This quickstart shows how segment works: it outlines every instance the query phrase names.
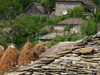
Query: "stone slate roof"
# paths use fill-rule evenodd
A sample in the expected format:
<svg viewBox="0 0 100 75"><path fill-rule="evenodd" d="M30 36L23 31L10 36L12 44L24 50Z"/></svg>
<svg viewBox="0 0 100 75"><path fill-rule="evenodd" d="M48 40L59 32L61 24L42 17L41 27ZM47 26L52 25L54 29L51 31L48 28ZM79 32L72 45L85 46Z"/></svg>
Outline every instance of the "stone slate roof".
<svg viewBox="0 0 100 75"><path fill-rule="evenodd" d="M34 3L33 2L29 4L29 6L28 5L24 11L24 13L27 9L28 11L28 8L33 4L34 4L37 9L43 14L47 13L46 12L45 8L43 7L41 3Z"/></svg>
<svg viewBox="0 0 100 75"><path fill-rule="evenodd" d="M88 36L76 43L73 47L69 48L66 48L58 52L53 55L46 57L44 57L36 61L35 61L31 64L24 65L20 67L19 66L15 67L11 67L11 70L5 75L100 75L100 33L99 33L95 35Z"/></svg>
<svg viewBox="0 0 100 75"><path fill-rule="evenodd" d="M69 18L65 19L53 25L78 25L82 23L84 21L83 18Z"/></svg>
<svg viewBox="0 0 100 75"><path fill-rule="evenodd" d="M66 1L77 2L81 2L86 5L91 5L96 6L94 3L89 0L54 0L56 1L60 1L61 2L65 1L68 2Z"/></svg>
<svg viewBox="0 0 100 75"><path fill-rule="evenodd" d="M61 42L53 46L40 55L39 57L45 57L53 55L58 52L65 48L71 47L77 42L79 41L75 41L73 42Z"/></svg>

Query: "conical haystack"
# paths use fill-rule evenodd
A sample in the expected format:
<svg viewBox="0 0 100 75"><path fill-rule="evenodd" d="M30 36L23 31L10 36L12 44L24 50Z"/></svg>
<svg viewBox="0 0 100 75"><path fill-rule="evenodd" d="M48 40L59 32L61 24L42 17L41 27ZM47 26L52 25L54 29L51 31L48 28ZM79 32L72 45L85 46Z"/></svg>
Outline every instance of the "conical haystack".
<svg viewBox="0 0 100 75"><path fill-rule="evenodd" d="M7 71L11 68L8 68L11 66L12 67L18 64L19 52L16 47L12 46L14 45L12 44L9 46L8 47L4 53L1 59L0 66L0 72Z"/></svg>
<svg viewBox="0 0 100 75"><path fill-rule="evenodd" d="M4 47L0 45L0 60L4 52Z"/></svg>
<svg viewBox="0 0 100 75"><path fill-rule="evenodd" d="M21 51L25 50L29 50L29 49L33 48L33 44L29 42L25 43L25 44Z"/></svg>
<svg viewBox="0 0 100 75"><path fill-rule="evenodd" d="M35 45L35 52L39 55L43 53L44 51L45 53L45 48L42 44L38 43L40 44Z"/></svg>
<svg viewBox="0 0 100 75"><path fill-rule="evenodd" d="M33 45L29 42L27 42L22 49L20 53L19 60L18 61L18 65L22 65L27 64L32 62L30 61L34 61L40 58L39 57L34 51L34 49Z"/></svg>

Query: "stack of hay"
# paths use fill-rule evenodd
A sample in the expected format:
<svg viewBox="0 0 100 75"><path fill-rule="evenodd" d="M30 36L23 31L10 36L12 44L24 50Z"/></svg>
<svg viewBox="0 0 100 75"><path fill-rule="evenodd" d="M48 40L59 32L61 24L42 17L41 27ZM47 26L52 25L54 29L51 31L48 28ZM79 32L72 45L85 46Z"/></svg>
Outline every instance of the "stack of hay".
<svg viewBox="0 0 100 75"><path fill-rule="evenodd" d="M29 63L31 63L31 61L34 61L40 58L39 57L34 51L34 48L32 44L29 42L27 42L22 49L20 53L19 60L18 61L18 65L23 65Z"/></svg>
<svg viewBox="0 0 100 75"><path fill-rule="evenodd" d="M4 52L4 47L0 45L0 60Z"/></svg>
<svg viewBox="0 0 100 75"><path fill-rule="evenodd" d="M10 66L13 67L18 64L19 53L18 49L13 45L15 44L12 44L9 46L8 47L4 53L1 59L0 66L0 72L7 71L10 69Z"/></svg>

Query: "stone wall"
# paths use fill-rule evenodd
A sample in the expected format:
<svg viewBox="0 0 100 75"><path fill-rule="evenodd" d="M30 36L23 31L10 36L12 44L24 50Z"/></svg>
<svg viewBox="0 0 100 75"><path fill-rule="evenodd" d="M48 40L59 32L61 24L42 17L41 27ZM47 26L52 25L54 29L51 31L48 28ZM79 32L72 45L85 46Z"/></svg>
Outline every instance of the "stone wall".
<svg viewBox="0 0 100 75"><path fill-rule="evenodd" d="M71 33L75 33L73 32L77 33L81 33L80 30L80 25L72 25L71 29L70 30ZM63 31L66 26L67 25L54 25L54 30Z"/></svg>
<svg viewBox="0 0 100 75"><path fill-rule="evenodd" d="M54 25L54 30L56 30L63 31L66 25Z"/></svg>
<svg viewBox="0 0 100 75"><path fill-rule="evenodd" d="M73 28L70 29L70 32L72 33L76 32L74 33L81 33L80 30L80 25L74 25Z"/></svg>
<svg viewBox="0 0 100 75"><path fill-rule="evenodd" d="M67 11L68 11L68 9L73 7L77 5L82 5L82 3L80 2L56 2L56 6L55 15L62 15L64 10Z"/></svg>

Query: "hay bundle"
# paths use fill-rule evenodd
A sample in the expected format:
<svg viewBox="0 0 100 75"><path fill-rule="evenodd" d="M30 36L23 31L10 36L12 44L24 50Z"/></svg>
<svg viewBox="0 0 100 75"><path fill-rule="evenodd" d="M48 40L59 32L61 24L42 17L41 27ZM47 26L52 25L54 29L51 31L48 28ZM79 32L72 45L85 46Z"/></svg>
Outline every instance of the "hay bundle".
<svg viewBox="0 0 100 75"><path fill-rule="evenodd" d="M7 71L11 68L8 68L11 66L12 67L18 64L19 52L16 47L12 46L14 45L12 44L9 46L8 47L4 53L1 59L0 66L0 72Z"/></svg>
<svg viewBox="0 0 100 75"><path fill-rule="evenodd" d="M34 61L38 59L39 59L39 57L34 51L33 45L29 42L27 42L22 49L20 53L19 60L18 61L18 65L22 65L27 64L32 62L30 61Z"/></svg>
<svg viewBox="0 0 100 75"><path fill-rule="evenodd" d="M43 53L44 51L45 53L45 48L42 44L38 43L40 44L35 45L35 52L39 55Z"/></svg>
<svg viewBox="0 0 100 75"><path fill-rule="evenodd" d="M0 60L4 52L4 47L0 45Z"/></svg>
<svg viewBox="0 0 100 75"><path fill-rule="evenodd" d="M33 44L29 42L27 42L27 44L26 42L24 46L21 51L22 52L24 50L28 50L32 48L33 48Z"/></svg>

